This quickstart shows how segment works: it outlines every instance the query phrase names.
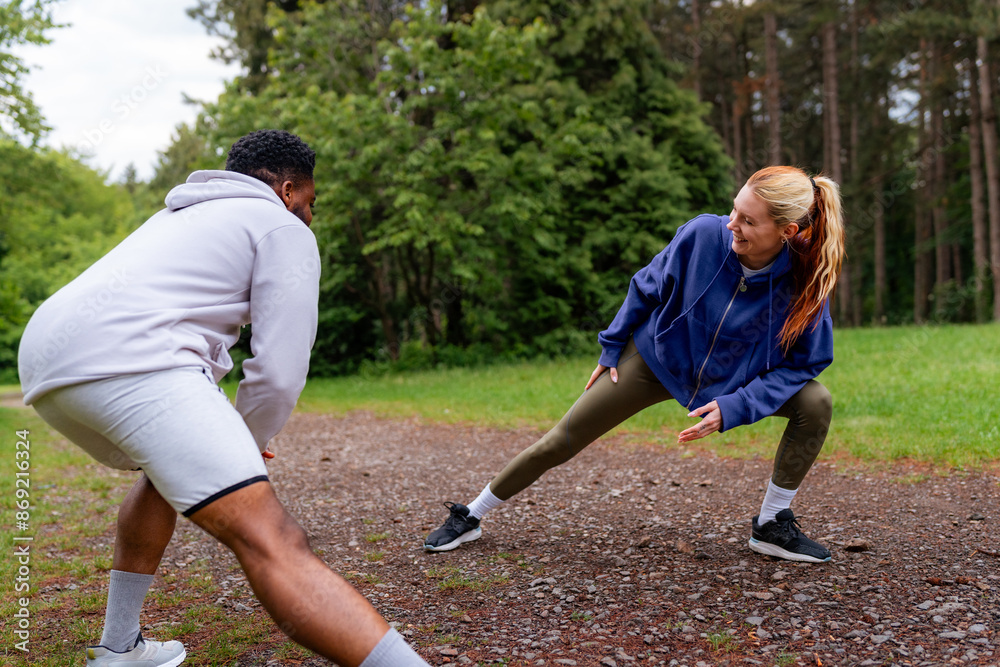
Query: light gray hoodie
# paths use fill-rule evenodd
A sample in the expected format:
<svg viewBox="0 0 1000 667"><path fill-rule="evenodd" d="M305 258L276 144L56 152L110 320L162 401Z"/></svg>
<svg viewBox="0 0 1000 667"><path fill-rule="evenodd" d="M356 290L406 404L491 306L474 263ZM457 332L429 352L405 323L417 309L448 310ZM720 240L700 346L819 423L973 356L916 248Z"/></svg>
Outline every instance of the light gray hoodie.
<svg viewBox="0 0 1000 667"><path fill-rule="evenodd" d="M116 376L184 367L203 367L217 382L234 366L227 350L238 341L241 326L252 322L251 357L243 365L245 379L240 383L235 404L262 450L286 422L305 384L310 352L316 333L320 263L315 236L300 219L288 211L269 185L246 175L225 171L198 171L166 195L166 209L156 214L109 253L43 303L28 323L19 348L19 371L26 405L55 388Z"/></svg>

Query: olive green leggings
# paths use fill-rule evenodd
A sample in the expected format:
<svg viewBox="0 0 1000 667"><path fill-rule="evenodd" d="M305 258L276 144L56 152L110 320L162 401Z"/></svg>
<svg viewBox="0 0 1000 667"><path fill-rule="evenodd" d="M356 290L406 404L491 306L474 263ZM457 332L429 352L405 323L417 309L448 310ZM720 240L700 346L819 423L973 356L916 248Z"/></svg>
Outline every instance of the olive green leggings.
<svg viewBox="0 0 1000 667"><path fill-rule="evenodd" d="M638 353L634 344L630 339L617 366L618 382L612 383L607 370L581 396L556 426L534 444L517 455L490 483L491 493L503 500L507 500L532 484L546 471L568 461L596 439L646 407L672 398ZM822 448L832 417L832 400L828 390L821 383L811 380L774 414L789 420L779 444L773 467L772 480L775 485L789 490L798 488Z"/></svg>

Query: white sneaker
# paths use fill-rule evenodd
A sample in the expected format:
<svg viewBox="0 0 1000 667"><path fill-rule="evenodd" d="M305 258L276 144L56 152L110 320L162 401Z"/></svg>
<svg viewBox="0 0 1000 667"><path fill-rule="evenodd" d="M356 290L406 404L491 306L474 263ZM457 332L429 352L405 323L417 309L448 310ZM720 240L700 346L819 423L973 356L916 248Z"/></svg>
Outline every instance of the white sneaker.
<svg viewBox="0 0 1000 667"><path fill-rule="evenodd" d="M117 652L103 646L86 647L87 667L96 667L116 665L120 667L175 667L181 664L187 655L183 645L177 641L158 642L144 639L140 632L132 649L125 652Z"/></svg>

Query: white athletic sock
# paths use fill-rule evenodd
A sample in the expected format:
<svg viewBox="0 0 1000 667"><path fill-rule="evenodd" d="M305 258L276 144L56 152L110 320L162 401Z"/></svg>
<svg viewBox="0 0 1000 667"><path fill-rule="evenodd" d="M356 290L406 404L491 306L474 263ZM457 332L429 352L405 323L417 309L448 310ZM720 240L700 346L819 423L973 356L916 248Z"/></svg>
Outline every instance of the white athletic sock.
<svg viewBox="0 0 1000 667"><path fill-rule="evenodd" d="M111 570L107 601L105 623L100 645L117 652L123 652L132 648L140 629L139 623L140 613L144 599L153 580L154 576L115 570Z"/></svg>
<svg viewBox="0 0 1000 667"><path fill-rule="evenodd" d="M396 630L390 629L361 664L360 667L424 667L428 665L406 642Z"/></svg>
<svg viewBox="0 0 1000 667"><path fill-rule="evenodd" d="M790 508L791 503L797 493L797 489L789 490L776 486L773 482L769 480L768 487L762 505L758 520L758 525L763 525L768 522L775 520L776 514L785 509Z"/></svg>
<svg viewBox="0 0 1000 667"><path fill-rule="evenodd" d="M468 505L470 517L471 516L477 519L482 519L486 513L501 505L504 501L496 497L491 490L489 484L487 485L475 500Z"/></svg>

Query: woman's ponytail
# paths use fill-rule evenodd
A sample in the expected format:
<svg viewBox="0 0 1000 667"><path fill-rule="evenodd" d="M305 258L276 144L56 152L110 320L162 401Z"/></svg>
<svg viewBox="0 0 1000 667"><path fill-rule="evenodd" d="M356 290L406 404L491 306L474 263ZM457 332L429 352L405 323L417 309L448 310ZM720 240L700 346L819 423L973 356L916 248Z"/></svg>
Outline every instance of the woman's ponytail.
<svg viewBox="0 0 1000 667"><path fill-rule="evenodd" d="M800 231L788 240L790 249L796 256L793 268L794 295L787 318L779 334L782 349L787 352L803 332L819 323L818 316L827 300L833 295L845 255L845 235L840 188L836 182L822 175L811 179L801 170L793 167L781 166L761 169L748 180L748 185L765 203L776 224L782 228L793 222L798 225Z"/></svg>

